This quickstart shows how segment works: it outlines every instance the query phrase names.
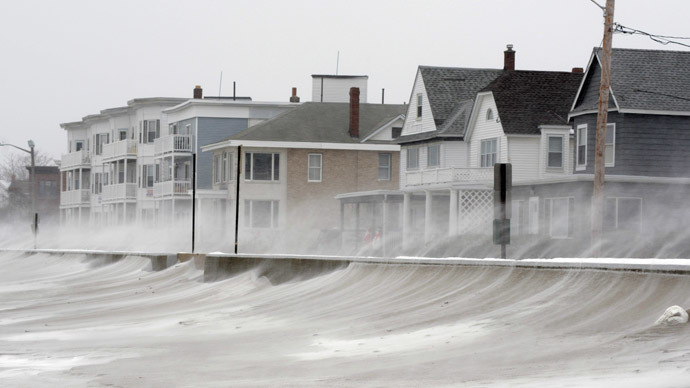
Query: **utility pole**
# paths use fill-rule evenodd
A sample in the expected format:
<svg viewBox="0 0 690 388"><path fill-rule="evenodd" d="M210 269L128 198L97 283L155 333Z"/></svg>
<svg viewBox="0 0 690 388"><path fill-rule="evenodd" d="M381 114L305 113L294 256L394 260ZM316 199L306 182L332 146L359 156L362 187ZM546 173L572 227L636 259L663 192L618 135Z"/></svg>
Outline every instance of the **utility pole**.
<svg viewBox="0 0 690 388"><path fill-rule="evenodd" d="M591 246L596 254L601 253L601 237L603 230L604 207L605 163L605 139L607 122L609 98L611 61L613 26L615 0L607 0L604 12L605 24L601 60L601 78L598 109L597 124L595 144L595 156L594 173L592 215L591 220Z"/></svg>

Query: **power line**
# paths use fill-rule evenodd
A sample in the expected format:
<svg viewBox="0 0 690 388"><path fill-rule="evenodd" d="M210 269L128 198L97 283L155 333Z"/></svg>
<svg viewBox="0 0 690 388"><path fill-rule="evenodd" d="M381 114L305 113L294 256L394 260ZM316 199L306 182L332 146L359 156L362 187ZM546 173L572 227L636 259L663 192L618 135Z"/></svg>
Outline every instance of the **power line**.
<svg viewBox="0 0 690 388"><path fill-rule="evenodd" d="M634 35L641 35L649 37L652 40L663 45L674 44L690 48L690 44L685 43L676 41L677 40L690 40L690 37L668 36L664 35L660 35L654 34L639 30L627 27L617 23L614 23L614 33L620 33Z"/></svg>

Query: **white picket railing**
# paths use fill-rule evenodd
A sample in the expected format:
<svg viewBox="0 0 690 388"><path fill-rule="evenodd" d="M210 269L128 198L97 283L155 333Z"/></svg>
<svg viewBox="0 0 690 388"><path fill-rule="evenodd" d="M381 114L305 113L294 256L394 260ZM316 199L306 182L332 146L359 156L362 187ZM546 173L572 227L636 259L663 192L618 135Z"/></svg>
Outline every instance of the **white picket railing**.
<svg viewBox="0 0 690 388"><path fill-rule="evenodd" d="M154 140L154 151L156 156L176 152L192 152L192 139L191 135L169 135Z"/></svg>
<svg viewBox="0 0 690 388"><path fill-rule="evenodd" d="M137 143L133 139L128 139L103 145L103 149L102 156L104 160L115 159L124 157L129 156L136 156L136 147Z"/></svg>
<svg viewBox="0 0 690 388"><path fill-rule="evenodd" d="M430 185L446 183L484 183L493 181L493 168L461 168L451 167L449 168L444 168L414 171L410 171L406 172L406 185L411 186Z"/></svg>
<svg viewBox="0 0 690 388"><path fill-rule="evenodd" d="M176 195L188 195L188 192L191 188L191 180L178 180L170 181L158 182L154 184L154 197L160 197Z"/></svg>
<svg viewBox="0 0 690 388"><path fill-rule="evenodd" d="M85 189L83 190L77 190L65 191L60 193L60 204L63 206L71 206L76 205L89 204L90 198L90 190Z"/></svg>
<svg viewBox="0 0 690 388"><path fill-rule="evenodd" d="M136 183L125 183L123 184L116 184L103 186L102 196L102 200L105 202L111 201L130 200L136 200Z"/></svg>
<svg viewBox="0 0 690 388"><path fill-rule="evenodd" d="M82 150L62 155L61 159L61 163L60 167L63 169L85 165L90 165L90 158L89 154L86 150L82 149Z"/></svg>

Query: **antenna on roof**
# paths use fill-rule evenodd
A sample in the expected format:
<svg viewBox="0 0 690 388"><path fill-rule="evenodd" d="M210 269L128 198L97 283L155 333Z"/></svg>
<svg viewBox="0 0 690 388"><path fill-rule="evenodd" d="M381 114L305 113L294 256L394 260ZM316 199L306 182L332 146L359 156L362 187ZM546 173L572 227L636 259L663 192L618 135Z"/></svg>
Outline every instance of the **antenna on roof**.
<svg viewBox="0 0 690 388"><path fill-rule="evenodd" d="M336 70L335 74L338 75L339 65L339 50L337 53L337 57Z"/></svg>
<svg viewBox="0 0 690 388"><path fill-rule="evenodd" d="M220 74L220 78L219 87L218 96L219 100L221 96L222 94L221 95L222 85L222 79L223 73L221 70Z"/></svg>

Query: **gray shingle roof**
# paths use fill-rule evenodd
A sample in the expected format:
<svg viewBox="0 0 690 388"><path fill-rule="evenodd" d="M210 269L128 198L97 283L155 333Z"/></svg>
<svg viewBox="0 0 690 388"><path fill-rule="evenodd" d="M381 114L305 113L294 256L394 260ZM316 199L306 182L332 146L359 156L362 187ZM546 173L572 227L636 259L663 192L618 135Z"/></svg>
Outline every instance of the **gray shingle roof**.
<svg viewBox="0 0 690 388"><path fill-rule="evenodd" d="M508 134L539 134L539 125L564 125L568 123L567 116L580 84L583 73L536 71L511 71L503 74L481 91L492 91L495 100L498 112L504 132Z"/></svg>
<svg viewBox="0 0 690 388"><path fill-rule="evenodd" d="M358 143L384 124L398 116L405 113L406 105L360 104L360 134L359 138L352 138L349 133L349 103L329 103L305 102L300 106L282 113L271 119L253 126L224 140L284 141L291 142Z"/></svg>
<svg viewBox="0 0 690 388"><path fill-rule="evenodd" d="M456 137L464 135L466 122L477 92L504 72L499 69L486 69L420 66L419 70L425 86L427 98L431 108L437 130L429 133L410 135L399 138L400 143L424 140L439 137Z"/></svg>
<svg viewBox="0 0 690 388"><path fill-rule="evenodd" d="M690 111L690 51L680 51L626 49L614 48L612 52L611 65L611 88L618 104L621 109L672 111ZM600 69L599 62L595 59L592 63L588 78L584 85L577 105L574 111L597 109L598 97L598 87L600 80ZM600 58L601 50L596 47L594 53Z"/></svg>
<svg viewBox="0 0 690 388"><path fill-rule="evenodd" d="M441 127L456 108L457 104L469 100L473 100L477 92L504 72L498 69L484 69L440 67L420 66L420 70L437 128Z"/></svg>

